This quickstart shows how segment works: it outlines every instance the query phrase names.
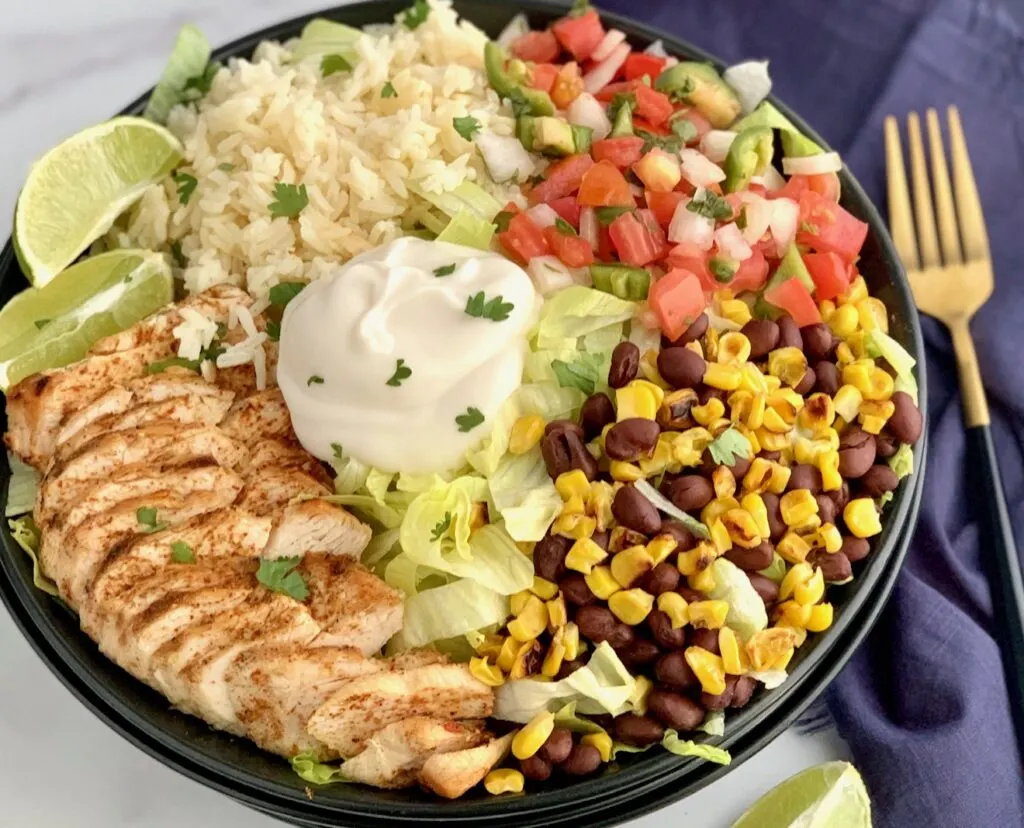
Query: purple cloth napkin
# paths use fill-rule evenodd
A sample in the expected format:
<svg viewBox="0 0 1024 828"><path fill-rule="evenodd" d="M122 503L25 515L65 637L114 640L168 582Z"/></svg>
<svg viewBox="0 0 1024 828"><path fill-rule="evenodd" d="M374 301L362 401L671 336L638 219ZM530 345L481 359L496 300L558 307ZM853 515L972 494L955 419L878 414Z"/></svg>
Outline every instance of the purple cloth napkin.
<svg viewBox="0 0 1024 828"><path fill-rule="evenodd" d="M808 0L681 2L669 0L601 0L601 6L645 21L688 39L729 61L769 57L776 93L805 117L837 148L877 205L884 206L885 180L882 122L885 115L959 106L985 211L995 266L997 292L975 320L973 330L992 410L994 435L1017 541L1024 542L1024 285L1019 262L1024 236L1024 36L1010 12L1021 9L971 0ZM928 355L930 434L928 466L921 516L906 566L880 622L829 691L830 708L869 786L879 827L1001 828L1024 825L1024 788L998 650L993 636L990 599L978 537L979 506L972 493L955 369L948 335L935 321L925 318L924 329Z"/></svg>

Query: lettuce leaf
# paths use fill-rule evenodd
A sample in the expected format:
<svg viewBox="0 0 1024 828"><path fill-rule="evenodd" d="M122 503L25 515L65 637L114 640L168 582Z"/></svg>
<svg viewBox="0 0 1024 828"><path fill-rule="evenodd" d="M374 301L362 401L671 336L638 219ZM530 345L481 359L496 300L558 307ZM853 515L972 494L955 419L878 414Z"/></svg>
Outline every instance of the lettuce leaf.
<svg viewBox="0 0 1024 828"><path fill-rule="evenodd" d="M356 64L359 56L355 47L364 33L358 29L325 18L315 18L304 27L299 38L292 47L292 54L295 59L301 59L314 55L339 54L351 64Z"/></svg>
<svg viewBox="0 0 1024 828"><path fill-rule="evenodd" d="M502 625L509 616L509 598L468 579L463 579L410 595L405 600L403 629L389 643L389 652L424 646L438 640L451 638L493 625Z"/></svg>
<svg viewBox="0 0 1024 828"><path fill-rule="evenodd" d="M785 576L787 569L786 561L776 552L774 556L772 564L768 567L760 571L759 574L763 575L777 584L781 584Z"/></svg>
<svg viewBox="0 0 1024 828"><path fill-rule="evenodd" d="M725 715L723 711L711 711L706 714L704 721L697 729L700 731L712 736L723 736L725 732Z"/></svg>
<svg viewBox="0 0 1024 828"><path fill-rule="evenodd" d="M788 673L784 670L768 670L766 671L753 671L748 673L749 676L762 683L766 689L774 689L782 685L788 677Z"/></svg>
<svg viewBox="0 0 1024 828"><path fill-rule="evenodd" d="M889 458L888 462L890 466L900 479L913 473L913 450L909 444L901 444L894 455Z"/></svg>
<svg viewBox="0 0 1024 828"><path fill-rule="evenodd" d="M896 390L908 393L916 404L918 400L918 386L913 371L917 361L897 341L880 330L876 329L870 332L868 340L889 363L897 373Z"/></svg>
<svg viewBox="0 0 1024 828"><path fill-rule="evenodd" d="M337 494L317 498L338 505L349 507L353 510L379 523L386 529L396 528L402 521L401 515L394 509L386 504L380 502L371 495L347 494Z"/></svg>
<svg viewBox="0 0 1024 828"><path fill-rule="evenodd" d="M59 597L59 592L55 584L42 573L38 558L41 533L30 514L17 519L9 520L8 524L14 541L22 548L31 559L33 566L33 581L35 586L45 592L55 597Z"/></svg>
<svg viewBox="0 0 1024 828"><path fill-rule="evenodd" d="M317 785L325 785L336 782L349 782L344 776L341 769L320 762L315 753L310 751L301 753L293 757L289 761L294 772L305 781Z"/></svg>
<svg viewBox="0 0 1024 828"><path fill-rule="evenodd" d="M506 530L514 541L539 541L562 509L562 500L549 476L539 447L534 447L531 451L519 456L507 454L488 480L492 502L504 522Z"/></svg>
<svg viewBox="0 0 1024 828"><path fill-rule="evenodd" d="M691 740L684 740L680 739L677 732L671 729L666 731L661 743L662 747L676 755L684 757L697 757L718 764L727 765L731 763L731 755L727 750L708 744L697 743Z"/></svg>
<svg viewBox="0 0 1024 828"><path fill-rule="evenodd" d="M556 712L554 721L555 727L569 730L576 733L593 734L606 732L602 727L589 719L580 716L577 712L577 702L573 701L567 704Z"/></svg>
<svg viewBox="0 0 1024 828"><path fill-rule="evenodd" d="M564 347L565 338L578 338L612 325L618 325L633 317L637 309L636 303L620 299L611 294L581 286L572 286L558 292L544 303L535 332L537 348Z"/></svg>
<svg viewBox="0 0 1024 828"><path fill-rule="evenodd" d="M726 619L727 625L734 629L743 641L748 640L755 632L766 629L768 622L767 613L764 603L750 582L746 574L731 562L723 558L717 558L711 566L716 585L709 591L709 598L728 601L729 609Z"/></svg>
<svg viewBox="0 0 1024 828"><path fill-rule="evenodd" d="M353 494L363 488L368 478L371 468L357 460L345 454L340 446L335 445L335 457L331 462L336 473L335 484L335 492L340 495Z"/></svg>
<svg viewBox="0 0 1024 828"><path fill-rule="evenodd" d="M16 517L31 512L33 508L40 478L38 472L32 467L24 463L16 456L8 452L7 458L11 473L8 487L5 517Z"/></svg>
<svg viewBox="0 0 1024 828"><path fill-rule="evenodd" d="M400 529L396 527L374 535L362 553L361 560L364 565L371 568L390 554L399 542Z"/></svg>
<svg viewBox="0 0 1024 828"><path fill-rule="evenodd" d="M524 723L528 722L540 711L558 712L571 702L576 702L576 710L584 714L607 714L616 715L630 711L629 700L637 683L607 642L602 642L596 648L588 663L561 681L541 681L531 678L509 681L497 688L494 717L502 720Z"/></svg>
<svg viewBox="0 0 1024 828"><path fill-rule="evenodd" d="M364 487L375 500L382 505L386 505L386 499L390 485L395 478L394 474L381 472L375 469L371 468L364 484Z"/></svg>

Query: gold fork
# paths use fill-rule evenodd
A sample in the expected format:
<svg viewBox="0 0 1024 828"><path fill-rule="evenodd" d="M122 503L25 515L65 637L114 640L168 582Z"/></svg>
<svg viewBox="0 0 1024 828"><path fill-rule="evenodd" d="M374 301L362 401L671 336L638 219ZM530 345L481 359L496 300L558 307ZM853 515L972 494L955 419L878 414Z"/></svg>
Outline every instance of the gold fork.
<svg viewBox="0 0 1024 828"><path fill-rule="evenodd" d="M908 191L897 119L889 115L884 122L890 223L893 240L907 273L917 308L944 323L949 330L956 355L967 436L969 466L976 466L979 478L973 501L983 505L979 520L984 554L991 556L989 578L992 593L995 627L1003 652L1004 667L1019 748L1024 752L1024 584L991 434L989 412L968 323L993 292L993 269L983 215L958 111L949 106L948 123L952 163L952 186L947 166L940 123L934 108L926 112L932 179L930 184L918 113L909 113L907 120L914 208Z"/></svg>

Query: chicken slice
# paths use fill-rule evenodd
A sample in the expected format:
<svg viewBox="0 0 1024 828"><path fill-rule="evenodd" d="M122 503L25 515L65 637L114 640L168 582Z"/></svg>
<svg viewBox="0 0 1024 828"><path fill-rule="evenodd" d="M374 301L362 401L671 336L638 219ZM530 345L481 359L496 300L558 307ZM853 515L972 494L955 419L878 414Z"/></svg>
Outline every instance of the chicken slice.
<svg viewBox="0 0 1024 828"><path fill-rule="evenodd" d="M267 438L252 446L249 459L249 468L254 470L266 467L295 468L316 479L329 488L332 486L332 478L322 463L306 451L297 441L283 438Z"/></svg>
<svg viewBox="0 0 1024 828"><path fill-rule="evenodd" d="M367 655L377 652L402 627L403 607L401 595L358 563L349 558L322 554L309 554L304 557L299 567L309 589L309 596L306 602L311 614L323 630L317 641L318 646L355 646Z"/></svg>
<svg viewBox="0 0 1024 828"><path fill-rule="evenodd" d="M230 438L217 428L204 426L183 427L177 424L164 422L140 428L100 436L84 446L64 462L54 464L40 487L36 503L37 512L44 522L52 513L62 511L81 496L96 480L109 478L116 470L134 466L156 465L173 466L191 461L211 459L219 466L230 469L241 465L247 453L244 444Z"/></svg>
<svg viewBox="0 0 1024 828"><path fill-rule="evenodd" d="M170 561L170 543L181 542L188 546L197 562L232 557L260 558L270 538L273 526L272 518L257 516L237 507L229 506L175 524L172 531L135 537L130 546L124 550L124 554L146 559L157 565L162 565Z"/></svg>
<svg viewBox="0 0 1024 828"><path fill-rule="evenodd" d="M252 395L235 403L221 426L228 434L251 444L265 438L294 439L289 412L280 389L275 387Z"/></svg>
<svg viewBox="0 0 1024 828"><path fill-rule="evenodd" d="M290 468L264 467L249 480L240 500L239 505L257 514L266 514L290 503L297 498L322 496L330 494L331 490L316 478L298 469Z"/></svg>
<svg viewBox="0 0 1024 828"><path fill-rule="evenodd" d="M381 672L384 668L384 660L366 658L358 649L351 647L300 647L276 644L252 647L238 656L226 670L225 677L232 706L238 719L245 725L248 737L263 749L287 756L309 751L315 752L320 761L336 758L334 754L308 733L306 725L313 712L346 680Z"/></svg>
<svg viewBox="0 0 1024 828"><path fill-rule="evenodd" d="M415 784L419 771L431 756L474 747L488 740L489 736L481 722L458 722L425 717L411 717L404 720L387 725L371 737L366 746L358 755L345 761L340 770L347 779L380 788L403 788Z"/></svg>
<svg viewBox="0 0 1024 828"><path fill-rule="evenodd" d="M273 558L303 555L309 552L321 552L358 558L372 537L370 528L345 510L323 500L315 499L289 504L273 512L274 527L263 553L264 557Z"/></svg>
<svg viewBox="0 0 1024 828"><path fill-rule="evenodd" d="M449 664L420 667L400 672L387 672L347 681L311 716L308 725L309 733L345 758L358 754L375 732L389 724L414 716L426 715L447 719L486 718L493 711L493 694L490 688L478 681L464 665Z"/></svg>
<svg viewBox="0 0 1024 828"><path fill-rule="evenodd" d="M437 795L450 799L455 799L460 797L484 779L489 771L505 759L510 749L514 733L510 733L485 744L463 750L444 753L435 753L426 760L418 775L419 782Z"/></svg>

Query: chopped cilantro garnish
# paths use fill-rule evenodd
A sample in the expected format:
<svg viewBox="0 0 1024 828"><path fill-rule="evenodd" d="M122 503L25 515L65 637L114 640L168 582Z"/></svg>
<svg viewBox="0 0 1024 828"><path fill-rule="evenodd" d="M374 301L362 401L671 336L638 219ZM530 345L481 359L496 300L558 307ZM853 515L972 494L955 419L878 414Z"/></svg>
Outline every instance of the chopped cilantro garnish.
<svg viewBox="0 0 1024 828"><path fill-rule="evenodd" d="M265 330L270 341L280 341L281 326L279 322L270 319L266 324Z"/></svg>
<svg viewBox="0 0 1024 828"><path fill-rule="evenodd" d="M170 251L176 265L180 268L184 269L188 265L188 261L182 251L181 241L173 241L170 246Z"/></svg>
<svg viewBox="0 0 1024 828"><path fill-rule="evenodd" d="M197 178L187 173L179 172L173 175L173 180L177 186L177 193L179 201L182 205L187 205L198 184Z"/></svg>
<svg viewBox="0 0 1024 828"><path fill-rule="evenodd" d="M276 307L283 308L303 290L307 284L303 282L285 281L273 286L269 292L269 299L271 304Z"/></svg>
<svg viewBox="0 0 1024 828"><path fill-rule="evenodd" d="M400 387L403 381L412 375L411 369L406 366L404 359L398 359L395 370L392 376L387 380L386 385L393 387Z"/></svg>
<svg viewBox="0 0 1024 828"><path fill-rule="evenodd" d="M465 311L466 314L476 318L485 318L496 322L506 321L514 307L512 303L503 302L503 298L500 294L487 302L484 291L479 291L467 300Z"/></svg>
<svg viewBox="0 0 1024 828"><path fill-rule="evenodd" d="M218 169L225 172L231 172L235 169L235 165L227 162L218 165Z"/></svg>
<svg viewBox="0 0 1024 828"><path fill-rule="evenodd" d="M319 375L311 375L307 380L307 386L317 385L321 385L325 382L323 377Z"/></svg>
<svg viewBox="0 0 1024 828"><path fill-rule="evenodd" d="M726 220L732 216L732 207L722 198L710 191L705 190L701 200L694 199L687 203L687 210L714 220Z"/></svg>
<svg viewBox="0 0 1024 828"><path fill-rule="evenodd" d="M149 534L161 531L168 527L168 523L158 521L158 516L157 509L153 507L141 507L136 510L137 523L142 527L142 533Z"/></svg>
<svg viewBox="0 0 1024 828"><path fill-rule="evenodd" d="M222 66L219 62L209 62L204 68L203 72L187 80L183 87L183 98L187 101L194 101L208 94L211 88L214 79L217 73Z"/></svg>
<svg viewBox="0 0 1024 828"><path fill-rule="evenodd" d="M578 234L573 226L563 218L560 217L555 220L554 226L564 235L577 236Z"/></svg>
<svg viewBox="0 0 1024 828"><path fill-rule="evenodd" d="M397 96L397 91L392 83L388 80L382 87L380 95L381 98L392 98Z"/></svg>
<svg viewBox="0 0 1024 828"><path fill-rule="evenodd" d="M594 354L582 353L576 361L570 363L560 360L554 360L551 365L560 386L564 388L577 388L589 396L595 392L599 379L599 367L601 363L601 356Z"/></svg>
<svg viewBox="0 0 1024 828"><path fill-rule="evenodd" d="M595 214L600 224L607 226L621 215L627 212L633 212L635 208L623 206L611 206L609 207L600 207L595 209Z"/></svg>
<svg viewBox="0 0 1024 828"><path fill-rule="evenodd" d="M171 544L171 558L175 563L186 564L191 564L195 563L195 556L191 547L186 543L182 541L176 541Z"/></svg>
<svg viewBox="0 0 1024 828"><path fill-rule="evenodd" d="M729 258L716 256L711 258L708 263L708 268L711 273L718 282L727 283L731 281L735 275L738 269L738 263Z"/></svg>
<svg viewBox="0 0 1024 828"><path fill-rule="evenodd" d="M451 525L452 521L452 516L451 512L446 512L444 516L433 528L431 535L431 542L438 542L447 532Z"/></svg>
<svg viewBox="0 0 1024 828"><path fill-rule="evenodd" d="M496 227L496 232L500 233L507 231L510 222L515 215L515 212L503 210L494 217L494 223Z"/></svg>
<svg viewBox="0 0 1024 828"><path fill-rule="evenodd" d="M730 427L723 432L708 445L708 450L712 460L717 464L731 466L736 462L737 457L748 458L752 455L751 445L748 439L734 427Z"/></svg>
<svg viewBox="0 0 1024 828"><path fill-rule="evenodd" d="M582 16L588 12L591 8L589 0L573 0L568 16L573 18Z"/></svg>
<svg viewBox="0 0 1024 828"><path fill-rule="evenodd" d="M349 61L339 54L327 54L322 57L320 66L322 78L326 78L338 72L350 72L353 68Z"/></svg>
<svg viewBox="0 0 1024 828"><path fill-rule="evenodd" d="M165 372L168 368L175 367L181 367L196 372L200 369L200 360L190 360L180 357L171 357L150 363L144 369L144 374L156 374Z"/></svg>
<svg viewBox="0 0 1024 828"><path fill-rule="evenodd" d="M697 137L697 129L690 120L679 117L670 122L670 127L673 133L686 145Z"/></svg>
<svg viewBox="0 0 1024 828"><path fill-rule="evenodd" d="M430 10L426 0L414 0L413 5L401 15L401 23L410 30L414 30L424 23L429 15Z"/></svg>
<svg viewBox="0 0 1024 828"><path fill-rule="evenodd" d="M269 206L271 216L275 218L281 217L294 218L308 205L309 201L306 185L296 185L279 182L274 187L274 199Z"/></svg>
<svg viewBox="0 0 1024 828"><path fill-rule="evenodd" d="M624 93L619 92L614 95L609 106L608 117L614 123L620 111L624 107L628 107L630 112L635 112L637 105L637 101L635 93L630 92Z"/></svg>
<svg viewBox="0 0 1024 828"><path fill-rule="evenodd" d="M654 134L644 130L637 129L635 134L645 140L641 152L645 154L656 147L672 154L678 153L682 147L683 141L678 136L672 135L667 136Z"/></svg>
<svg viewBox="0 0 1024 828"><path fill-rule="evenodd" d="M471 116L459 117L453 119L453 125L455 129L465 140L470 141L475 133L481 129L481 125L479 121Z"/></svg>
<svg viewBox="0 0 1024 828"><path fill-rule="evenodd" d="M448 265L437 268L433 270L433 275L438 278L444 277L450 275L455 272L457 265L453 263Z"/></svg>
<svg viewBox="0 0 1024 828"><path fill-rule="evenodd" d="M269 590L287 595L301 602L309 596L309 589L301 574L296 569L300 561L299 556L269 560L261 557L259 568L256 575L258 581Z"/></svg>
<svg viewBox="0 0 1024 828"><path fill-rule="evenodd" d="M331 448L335 458L338 459L343 459L344 455L344 450L340 443L331 443Z"/></svg>
<svg viewBox="0 0 1024 828"><path fill-rule="evenodd" d="M466 433L472 430L483 423L485 418L481 411L474 407L468 407L464 414L456 416L455 421L458 426L459 432Z"/></svg>
<svg viewBox="0 0 1024 828"><path fill-rule="evenodd" d="M52 319L45 318L41 319L35 320L34 324L37 329L40 330L50 323Z"/></svg>

